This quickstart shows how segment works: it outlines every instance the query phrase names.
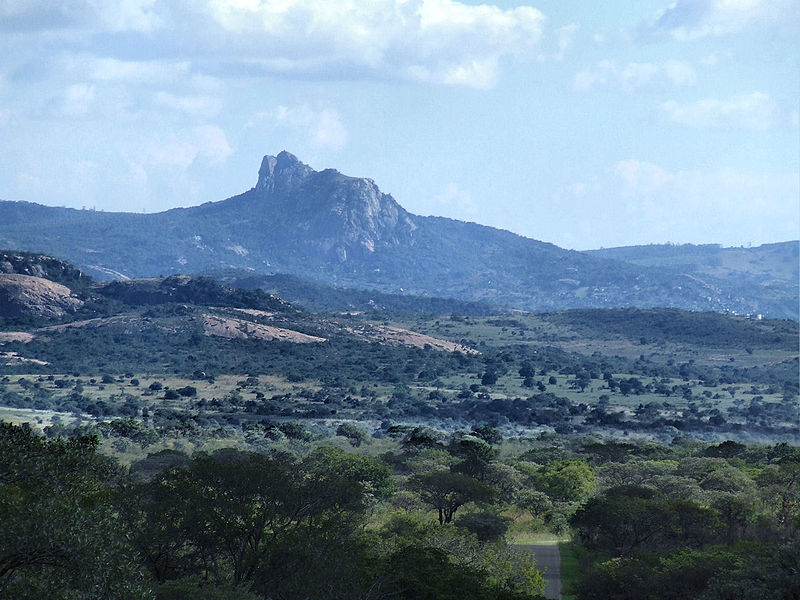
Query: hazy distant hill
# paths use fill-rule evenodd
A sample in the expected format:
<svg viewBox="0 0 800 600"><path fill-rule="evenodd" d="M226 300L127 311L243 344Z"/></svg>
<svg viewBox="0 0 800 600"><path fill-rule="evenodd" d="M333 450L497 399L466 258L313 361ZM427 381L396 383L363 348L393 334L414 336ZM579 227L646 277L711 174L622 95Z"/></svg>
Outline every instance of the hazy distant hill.
<svg viewBox="0 0 800 600"><path fill-rule="evenodd" d="M798 293L800 286L800 241L790 241L751 247L724 247L714 244L701 245L683 244L648 245L594 250L586 252L594 256L619 260L641 266L656 267L675 274L690 274L721 286L727 286L735 291L738 303L745 304L749 301L754 307L758 304L774 314L796 315L799 300ZM762 312L755 309L748 312Z"/></svg>
<svg viewBox="0 0 800 600"><path fill-rule="evenodd" d="M153 214L109 213L46 207L30 203L0 202L0 247L39 251L69 259L94 276L109 278L142 277L235 268L263 274L287 273L321 283L395 293L457 298L533 310L550 310L573 307L662 306L694 310L731 311L797 318L797 283L776 276L770 284L751 285L743 290L741 275L633 263L638 259L576 252L489 227L442 218L422 217L407 212L390 196L382 193L372 180L345 176L334 170L315 171L287 152L264 157L255 188L226 200ZM771 257L763 256L763 272L772 273Z"/></svg>
<svg viewBox="0 0 800 600"><path fill-rule="evenodd" d="M396 313L418 314L486 316L509 313L510 309L484 303L431 296L417 296L385 293L374 290L365 290L335 287L305 280L296 276L284 274L268 275L239 270L230 269L210 271L204 274L232 287L254 290L262 290L313 312L386 311Z"/></svg>
<svg viewBox="0 0 800 600"><path fill-rule="evenodd" d="M792 282L796 285L800 276L798 265L800 242L796 241L767 244L755 247L725 247L715 244L697 245L689 244L675 245L671 244L636 246L593 250L586 252L595 256L620 260L640 265L675 269L684 272L701 273L717 277L744 276L759 278L764 281L775 280Z"/></svg>

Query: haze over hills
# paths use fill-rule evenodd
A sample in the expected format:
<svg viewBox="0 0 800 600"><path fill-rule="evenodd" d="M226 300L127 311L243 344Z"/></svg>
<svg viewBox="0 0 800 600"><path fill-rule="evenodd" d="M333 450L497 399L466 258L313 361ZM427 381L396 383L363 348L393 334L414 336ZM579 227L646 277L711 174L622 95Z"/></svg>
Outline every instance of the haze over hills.
<svg viewBox="0 0 800 600"><path fill-rule="evenodd" d="M578 307L657 306L798 318L797 241L775 246L772 250L737 249L739 267L722 262L714 252L701 251L694 261L663 258L664 251L649 247L579 253L489 227L438 217L423 217L410 213L369 179L348 177L331 168L317 172L286 151L263 159L255 188L225 200L153 214L109 213L49 207L23 202L0 202L0 247L48 253L70 260L94 276L110 278L141 277L234 268L261 274L286 273L321 283L399 293L480 301L528 310L549 310Z"/></svg>

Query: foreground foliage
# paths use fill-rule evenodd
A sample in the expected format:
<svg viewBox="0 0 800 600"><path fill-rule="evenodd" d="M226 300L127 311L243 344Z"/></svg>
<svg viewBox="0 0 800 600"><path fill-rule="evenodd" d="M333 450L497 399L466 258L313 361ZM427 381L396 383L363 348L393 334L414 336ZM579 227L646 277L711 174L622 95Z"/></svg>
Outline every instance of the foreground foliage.
<svg viewBox="0 0 800 600"><path fill-rule="evenodd" d="M425 518L398 513L378 528L366 526L373 506L394 492L391 469L379 460L322 447L302 457L281 451L261 454L227 450L185 458L178 455L158 456L162 469L151 477L129 476L111 460L98 454L96 438L48 439L33 434L29 429L0 423L0 586L0 596L11 598L155 598L169 600L196 598L275 598L519 599L536 597L543 579L523 555L512 560L502 544L487 544L457 527L440 525Z"/></svg>

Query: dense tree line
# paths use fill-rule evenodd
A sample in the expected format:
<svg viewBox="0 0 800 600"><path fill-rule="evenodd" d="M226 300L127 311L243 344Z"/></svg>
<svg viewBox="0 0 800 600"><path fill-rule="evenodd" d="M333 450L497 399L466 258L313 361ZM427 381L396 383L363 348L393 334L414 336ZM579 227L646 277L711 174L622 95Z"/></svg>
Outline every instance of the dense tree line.
<svg viewBox="0 0 800 600"><path fill-rule="evenodd" d="M464 528L444 526L404 513L392 514L377 527L366 528L372 509L392 496L395 484L388 466L379 460L322 447L302 457L283 452L260 454L228 450L188 457L176 453L152 457L159 466L148 471L146 463L131 474L97 452L97 438L49 439L36 435L29 429L0 423L0 596L11 598L80 598L115 599L264 598L509 599L534 598L542 578L521 560L511 561L498 546L485 546Z"/></svg>
<svg viewBox="0 0 800 600"><path fill-rule="evenodd" d="M635 447L623 445L605 449L596 471L603 488L570 517L578 541L588 552L582 560L583 574L574 591L579 600L624 599L683 599L714 600L733 599L786 600L800 597L800 540L800 451L783 443L773 447L749 447L731 441L688 454L650 448L651 457L642 456Z"/></svg>
<svg viewBox="0 0 800 600"><path fill-rule="evenodd" d="M528 441L524 453L500 458L501 431L485 426L449 434L424 426L387 426L395 449L375 457L351 454L313 442L301 425L288 423L251 430L252 435L274 440L255 452L227 449L190 456L170 449L151 454L126 469L98 452L99 437L68 429L44 438L29 428L0 424L0 592L7 597L184 599L189 598L532 598L541 590L542 578L523 555L513 555L503 540L513 520L528 513L528 530L572 534L581 554L581 576L573 591L580 600L630 598L720 600L724 598L779 600L798 597L800 582L796 566L800 557L800 451L790 445L750 446L732 441L711 445L678 438L670 445L599 440L544 434ZM138 437L148 434L138 421L130 419L103 424L98 435ZM353 424L337 431L355 446L372 444ZM297 453L279 439L295 438Z"/></svg>

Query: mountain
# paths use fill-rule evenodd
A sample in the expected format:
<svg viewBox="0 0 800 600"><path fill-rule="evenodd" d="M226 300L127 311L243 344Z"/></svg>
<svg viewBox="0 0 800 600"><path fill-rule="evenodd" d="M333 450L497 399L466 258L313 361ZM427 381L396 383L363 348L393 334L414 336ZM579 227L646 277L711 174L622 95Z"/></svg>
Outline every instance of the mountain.
<svg viewBox="0 0 800 600"><path fill-rule="evenodd" d="M727 286L738 291L738 303L742 305L749 302L752 308L745 312L754 313L762 312L756 307L763 307L773 314L794 315L797 310L800 279L800 241L790 241L751 247L723 247L717 244L694 245L690 244L675 245L671 244L622 247L587 251L592 256L614 259L641 266L656 267L674 275L684 274L700 278L718 287Z"/></svg>
<svg viewBox="0 0 800 600"><path fill-rule="evenodd" d="M765 286L787 283L796 287L800 279L800 271L797 264L800 259L800 242L796 241L767 244L755 247L723 247L717 244L694 245L690 244L675 245L671 244L622 247L587 251L587 253L598 257L615 259L643 266L652 266L679 272L707 276L721 280L736 277Z"/></svg>
<svg viewBox="0 0 800 600"><path fill-rule="evenodd" d="M221 269L245 269L257 274L290 274L319 283L393 293L457 298L531 310L552 310L571 307L656 306L797 318L797 285L781 284L764 295L742 294L736 279L630 262L613 257L576 252L489 227L438 217L423 217L409 213L370 179L348 177L331 168L317 172L286 151L263 159L255 187L241 194L221 201L152 214L109 213L49 207L21 202L0 202L0 246L49 253L69 259L90 274L106 278L144 277Z"/></svg>

